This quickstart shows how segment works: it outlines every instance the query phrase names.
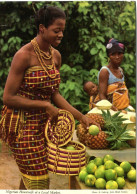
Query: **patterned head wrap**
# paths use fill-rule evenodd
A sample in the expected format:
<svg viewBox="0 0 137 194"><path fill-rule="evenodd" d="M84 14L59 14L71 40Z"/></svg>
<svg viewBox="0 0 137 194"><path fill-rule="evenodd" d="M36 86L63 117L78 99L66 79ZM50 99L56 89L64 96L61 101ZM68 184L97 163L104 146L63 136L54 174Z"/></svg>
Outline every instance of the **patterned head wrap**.
<svg viewBox="0 0 137 194"><path fill-rule="evenodd" d="M116 52L124 53L125 49L125 48L124 44L123 44L119 42L117 41L119 40L117 40L113 38L112 39L111 38L106 46L106 50L108 57L111 52L112 54Z"/></svg>

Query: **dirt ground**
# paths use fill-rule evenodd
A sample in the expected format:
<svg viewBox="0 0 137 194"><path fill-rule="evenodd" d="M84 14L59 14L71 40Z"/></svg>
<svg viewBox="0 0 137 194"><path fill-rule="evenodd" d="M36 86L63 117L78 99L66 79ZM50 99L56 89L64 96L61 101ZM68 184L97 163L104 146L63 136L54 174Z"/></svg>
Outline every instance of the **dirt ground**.
<svg viewBox="0 0 137 194"><path fill-rule="evenodd" d="M0 190L18 190L19 188L20 180L21 178L20 173L16 164L13 157L12 156L8 149L6 145L4 144L2 144L2 146L0 141L1 148L0 149ZM50 173L50 189L53 190L62 190L69 189L69 177L67 176L61 175L57 175Z"/></svg>

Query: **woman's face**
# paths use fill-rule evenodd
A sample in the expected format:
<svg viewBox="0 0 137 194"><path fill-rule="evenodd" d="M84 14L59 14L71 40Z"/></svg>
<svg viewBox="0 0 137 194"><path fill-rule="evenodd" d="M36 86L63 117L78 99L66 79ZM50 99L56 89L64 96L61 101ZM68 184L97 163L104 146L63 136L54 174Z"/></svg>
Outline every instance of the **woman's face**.
<svg viewBox="0 0 137 194"><path fill-rule="evenodd" d="M53 24L44 29L43 39L47 42L53 46L55 46L55 47L59 45L60 44L63 37L63 34L65 27L66 20L62 19L56 19L53 23Z"/></svg>
<svg viewBox="0 0 137 194"><path fill-rule="evenodd" d="M124 55L124 54L120 52L115 52L117 53L110 53L109 57L110 59L111 64L118 65L120 65L122 62Z"/></svg>

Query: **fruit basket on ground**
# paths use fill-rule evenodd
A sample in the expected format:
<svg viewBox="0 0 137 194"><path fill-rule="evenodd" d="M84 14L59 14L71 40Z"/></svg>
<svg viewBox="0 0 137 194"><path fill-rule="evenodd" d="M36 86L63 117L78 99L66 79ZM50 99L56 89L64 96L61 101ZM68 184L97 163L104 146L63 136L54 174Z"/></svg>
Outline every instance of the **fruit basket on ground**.
<svg viewBox="0 0 137 194"><path fill-rule="evenodd" d="M132 164L127 161L118 162L112 155L111 155L108 154L103 157L93 157L95 156L89 157L89 160L86 166L81 170L79 174L76 178L78 182L79 187L82 189L136 189L136 171Z"/></svg>
<svg viewBox="0 0 137 194"><path fill-rule="evenodd" d="M123 122L123 121L127 120L121 116L120 115L121 112L116 112L115 114L111 115L110 110L104 111L105 110L101 110L102 114L94 113L89 113L85 115L90 118L99 124L101 128L98 132L99 133L95 133L96 129L92 127L93 129L93 133L92 130L84 128L81 124L77 125L77 129L76 133L79 140L82 143L88 147L92 149L109 149L116 150L128 147L130 147L131 144L128 142L135 140L135 134L131 134L132 129L127 129L127 125L122 126Z"/></svg>
<svg viewBox="0 0 137 194"><path fill-rule="evenodd" d="M59 110L58 119L51 124L50 120L49 119L45 127L45 136L48 143L47 144L48 169L49 171L55 174L66 175L76 175L80 172L81 168L85 166L86 162L86 149L84 145L82 143L71 141L75 127L75 121L71 113L65 110Z"/></svg>
<svg viewBox="0 0 137 194"><path fill-rule="evenodd" d="M77 175L80 171L86 164L86 149L84 145L83 144L72 141L70 141L67 145L60 147L57 148L56 146L52 144L48 144L48 170L53 173L63 175Z"/></svg>

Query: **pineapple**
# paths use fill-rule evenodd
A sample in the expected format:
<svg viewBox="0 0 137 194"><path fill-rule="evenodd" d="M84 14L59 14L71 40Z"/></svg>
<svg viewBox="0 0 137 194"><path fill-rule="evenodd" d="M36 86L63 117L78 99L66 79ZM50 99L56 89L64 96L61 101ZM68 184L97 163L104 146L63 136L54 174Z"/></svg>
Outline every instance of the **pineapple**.
<svg viewBox="0 0 137 194"><path fill-rule="evenodd" d="M76 132L77 136L79 139L79 141L85 145L86 135L88 133L88 129L84 128L80 123L77 127L77 131Z"/></svg>
<svg viewBox="0 0 137 194"><path fill-rule="evenodd" d="M103 149L107 148L109 143L108 142L106 139L107 138L107 134L103 131L102 132L101 128L98 134L94 136L89 133L87 128L86 130L80 123L77 127L77 131L76 132L80 142L92 149Z"/></svg>
<svg viewBox="0 0 137 194"><path fill-rule="evenodd" d="M90 118L100 125L101 129L103 129L105 124L104 118L103 118L101 114L95 113L89 113L85 115Z"/></svg>
<svg viewBox="0 0 137 194"><path fill-rule="evenodd" d="M101 131L97 134L99 135L92 136L94 135L90 135L88 132L86 135L85 145L92 149L103 149L108 148L109 143L108 142L106 139L107 138L107 134L103 131Z"/></svg>
<svg viewBox="0 0 137 194"><path fill-rule="evenodd" d="M80 142L92 149L103 149L107 148L109 143L108 142L106 139L107 137L106 133L100 129L99 128L100 132L96 135L94 136L90 134L89 135L88 129L85 129L80 123L77 127L77 137L78 137ZM93 120L100 125L101 128L103 128L105 124L105 122L102 116L100 115L102 114L90 113L89 113L85 115L87 116L87 117Z"/></svg>
<svg viewBox="0 0 137 194"><path fill-rule="evenodd" d="M89 134L88 130L84 128L80 123L77 128L77 135L79 139L80 142L89 147L92 149L104 149L108 147L109 146L111 150L115 149L119 149L122 147L129 147L129 144L127 144L127 141L133 139L134 139L134 137L130 135L128 130L125 128L128 126L122 127L122 125L123 121L127 119L126 118L122 118L122 116L118 115L121 113L119 112L118 112L113 115L111 115L109 110L107 110L107 112L102 110L102 115L94 113L90 113L86 115L86 116L90 118L99 124L101 127L99 134L95 136Z"/></svg>

